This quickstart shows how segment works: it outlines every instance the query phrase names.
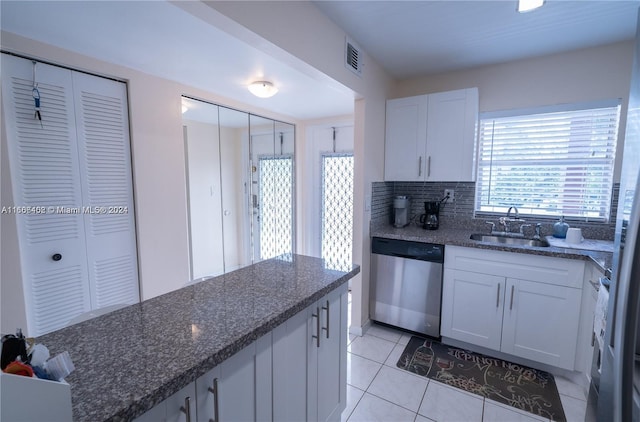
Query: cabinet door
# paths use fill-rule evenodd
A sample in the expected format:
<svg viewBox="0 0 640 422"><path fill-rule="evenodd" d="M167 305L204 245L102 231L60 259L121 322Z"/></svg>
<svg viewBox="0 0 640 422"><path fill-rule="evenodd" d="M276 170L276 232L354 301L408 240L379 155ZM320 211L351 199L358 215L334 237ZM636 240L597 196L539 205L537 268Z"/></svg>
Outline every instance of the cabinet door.
<svg viewBox="0 0 640 422"><path fill-rule="evenodd" d="M425 177L426 161L425 151L427 135L426 121L427 111L427 98L424 94L419 96L388 100L386 106L385 168L384 181L423 181Z"/></svg>
<svg viewBox="0 0 640 422"><path fill-rule="evenodd" d="M502 345L501 351L573 371L574 365L580 313L580 306L582 290L578 289L521 280L507 279L507 288L505 299L504 321Z"/></svg>
<svg viewBox="0 0 640 422"><path fill-rule="evenodd" d="M254 342L226 360L218 366L196 380L197 402L197 422L208 422L212 420L235 421L243 421L264 420L263 416L259 419L256 403L256 391L258 383L256 377L261 375L260 365L255 364L263 359L256 352L258 342ZM270 390L266 393L270 396Z"/></svg>
<svg viewBox="0 0 640 422"><path fill-rule="evenodd" d="M347 315L348 310L347 299L347 284L345 283L310 307L307 322L307 376L308 380L307 389L307 414L305 419L309 421L339 421L346 404Z"/></svg>
<svg viewBox="0 0 640 422"><path fill-rule="evenodd" d="M220 378L218 384L219 406L219 418L223 421L252 421L256 419L255 372L255 353L256 347L254 343L247 347L223 362L220 366Z"/></svg>
<svg viewBox="0 0 640 422"><path fill-rule="evenodd" d="M196 387L194 382L192 382L165 400L161 402L145 413L134 420L134 422L156 422L160 421L171 422L186 422L195 420L196 414Z"/></svg>
<svg viewBox="0 0 640 422"><path fill-rule="evenodd" d="M216 407L218 404L216 395L219 381L220 381L220 366L214 368L198 378L195 383L196 392L197 416L196 420L199 422L208 422L211 420L217 421Z"/></svg>
<svg viewBox="0 0 640 422"><path fill-rule="evenodd" d="M496 350L500 350L504 301L505 280L503 277L450 269L445 269L443 280L442 324L441 332L443 336L474 344Z"/></svg>
<svg viewBox="0 0 640 422"><path fill-rule="evenodd" d="M308 320L311 314L311 309L315 310L315 305L297 314L273 330L273 420L278 421L298 421L305 420L307 416L307 407L308 363L307 359L308 349L311 345L310 336L308 329Z"/></svg>
<svg viewBox="0 0 640 422"><path fill-rule="evenodd" d="M342 357L341 348L344 344L344 332L341 327L342 311L342 298L340 288L330 293L320 301L320 319L321 346L318 351L318 378L317 401L318 415L317 420L321 421L332 420L340 420L341 406L341 397L345 392L346 384L341 383L341 363Z"/></svg>
<svg viewBox="0 0 640 422"><path fill-rule="evenodd" d="M196 416L196 397L195 382L192 382L165 400L166 408L166 422L189 422L195 420Z"/></svg>
<svg viewBox="0 0 640 422"><path fill-rule="evenodd" d="M474 155L476 126L478 115L478 88L469 88L460 90L429 94L428 99L426 156L427 158L426 181L474 181Z"/></svg>

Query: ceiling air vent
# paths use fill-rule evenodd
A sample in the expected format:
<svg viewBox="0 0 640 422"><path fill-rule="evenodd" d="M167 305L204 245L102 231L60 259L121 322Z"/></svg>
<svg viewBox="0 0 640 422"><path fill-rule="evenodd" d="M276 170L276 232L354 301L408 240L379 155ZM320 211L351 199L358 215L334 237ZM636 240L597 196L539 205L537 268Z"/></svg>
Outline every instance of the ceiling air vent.
<svg viewBox="0 0 640 422"><path fill-rule="evenodd" d="M362 75L362 58L360 49L353 41L346 37L345 54L345 66L357 75L360 76Z"/></svg>

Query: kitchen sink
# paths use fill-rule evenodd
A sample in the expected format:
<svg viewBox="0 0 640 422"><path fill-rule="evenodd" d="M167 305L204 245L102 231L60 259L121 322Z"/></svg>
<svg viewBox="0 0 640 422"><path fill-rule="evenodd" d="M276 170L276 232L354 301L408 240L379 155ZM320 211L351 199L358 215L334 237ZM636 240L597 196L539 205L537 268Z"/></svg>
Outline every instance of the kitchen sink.
<svg viewBox="0 0 640 422"><path fill-rule="evenodd" d="M537 247L549 247L550 245L546 240L534 239L530 239L518 237L505 236L497 235L492 235L477 233L479 234L472 234L470 237L471 240L495 243L500 244L511 245L515 245Z"/></svg>

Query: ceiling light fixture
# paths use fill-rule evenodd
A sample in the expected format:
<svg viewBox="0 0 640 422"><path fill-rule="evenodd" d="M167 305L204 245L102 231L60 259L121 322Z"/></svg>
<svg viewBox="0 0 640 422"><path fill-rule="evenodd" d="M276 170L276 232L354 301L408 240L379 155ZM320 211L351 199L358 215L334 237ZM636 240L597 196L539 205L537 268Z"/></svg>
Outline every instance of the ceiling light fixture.
<svg viewBox="0 0 640 422"><path fill-rule="evenodd" d="M522 13L534 10L544 5L545 0L518 0L518 4L517 11L520 13Z"/></svg>
<svg viewBox="0 0 640 422"><path fill-rule="evenodd" d="M248 90L253 94L258 97L263 98L267 98L271 97L276 94L278 90L271 82L265 81L255 81L248 85Z"/></svg>

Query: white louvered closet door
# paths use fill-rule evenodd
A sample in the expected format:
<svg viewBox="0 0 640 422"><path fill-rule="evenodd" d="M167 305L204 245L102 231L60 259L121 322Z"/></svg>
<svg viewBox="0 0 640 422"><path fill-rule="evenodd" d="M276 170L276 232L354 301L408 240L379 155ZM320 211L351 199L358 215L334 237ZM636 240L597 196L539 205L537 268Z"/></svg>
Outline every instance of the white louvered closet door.
<svg viewBox="0 0 640 422"><path fill-rule="evenodd" d="M42 125L34 116L34 101L32 95L33 63L29 60L2 54L2 97L14 201L13 205L23 207L43 207L45 214L22 214L16 216L26 310L28 335L37 336L63 327L79 314L114 304L129 304L139 301L139 297L126 91L126 84L40 63L35 68L41 100Z"/></svg>
<svg viewBox="0 0 640 422"><path fill-rule="evenodd" d="M92 308L97 309L116 304L127 304L139 302L139 294L134 215L126 84L78 72L72 72L78 139L78 147L83 203L91 212L84 216L88 266Z"/></svg>
<svg viewBox="0 0 640 422"><path fill-rule="evenodd" d="M32 96L33 65L30 61L2 54L2 79L4 119L3 124L6 129L14 203L1 205L20 207L57 207L74 209L82 204L71 74L69 70L42 64L37 65L38 86L41 98L42 125L34 116L34 100ZM27 319L27 333L36 336L65 326L72 317L91 309L89 286L87 282L87 263L83 216L79 214L66 214L49 209L43 214L16 214ZM60 255L60 260L54 260L55 253ZM15 281L2 279L2 284ZM3 242L2 247L14 247Z"/></svg>

